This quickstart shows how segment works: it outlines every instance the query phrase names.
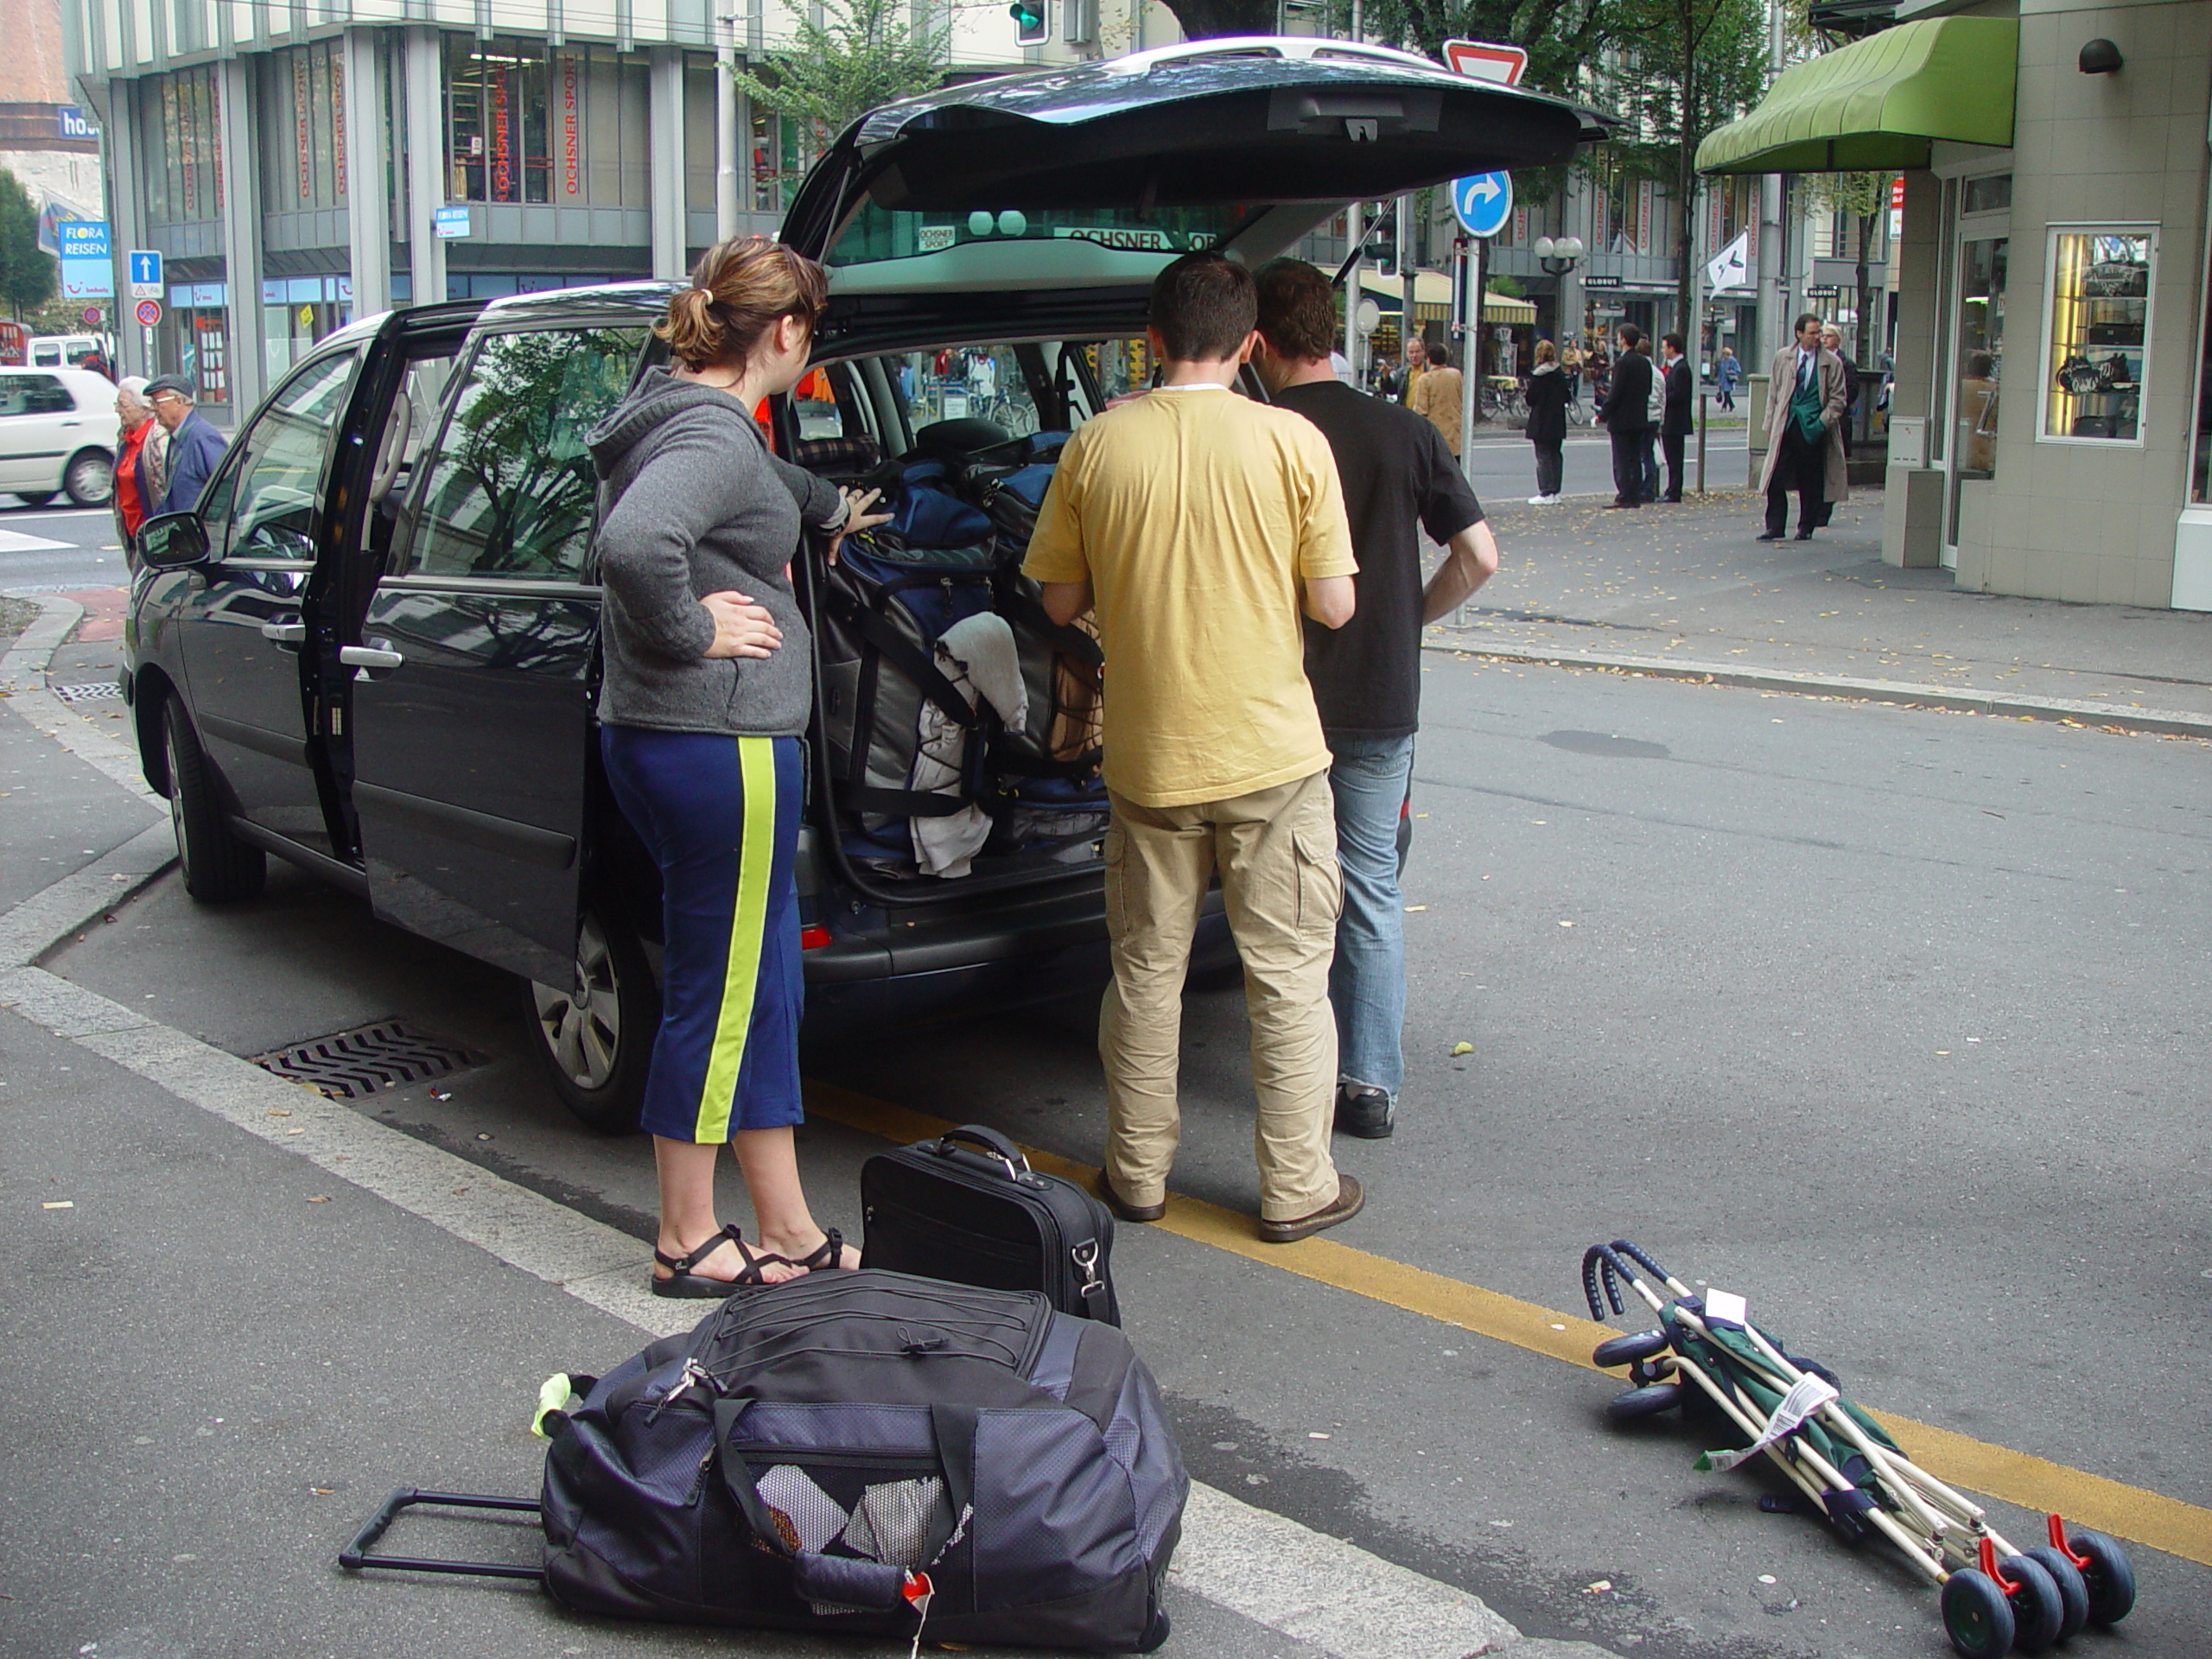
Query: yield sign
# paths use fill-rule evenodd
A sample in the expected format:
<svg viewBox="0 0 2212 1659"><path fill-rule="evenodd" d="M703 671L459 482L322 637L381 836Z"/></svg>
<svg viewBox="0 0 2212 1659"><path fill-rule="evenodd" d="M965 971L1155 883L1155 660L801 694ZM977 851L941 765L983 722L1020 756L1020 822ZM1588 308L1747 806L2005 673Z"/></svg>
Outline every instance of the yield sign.
<svg viewBox="0 0 2212 1659"><path fill-rule="evenodd" d="M1516 46L1454 39L1443 43L1447 67L1460 75L1517 86L1528 63L1528 51Z"/></svg>

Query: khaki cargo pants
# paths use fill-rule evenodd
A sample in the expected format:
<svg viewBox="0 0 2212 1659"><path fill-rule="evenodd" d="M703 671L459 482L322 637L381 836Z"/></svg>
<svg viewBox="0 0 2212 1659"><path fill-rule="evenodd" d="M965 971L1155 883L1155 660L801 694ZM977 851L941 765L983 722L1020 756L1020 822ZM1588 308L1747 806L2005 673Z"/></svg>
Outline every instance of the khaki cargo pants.
<svg viewBox="0 0 2212 1659"><path fill-rule="evenodd" d="M1255 1144L1264 1220L1301 1219L1335 1201L1339 1183L1328 1148L1336 1089L1338 1038L1327 989L1343 886L1336 855L1332 797L1326 769L1300 780L1221 802L1166 808L1140 807L1116 793L1106 845L1105 894L1115 980L1103 998L1099 1037L1109 1107L1106 1172L1117 1195L1132 1205L1162 1203L1180 1134L1177 1084L1183 988L1196 923L1211 876L1219 871L1229 921L1243 961L1257 1115Z"/></svg>

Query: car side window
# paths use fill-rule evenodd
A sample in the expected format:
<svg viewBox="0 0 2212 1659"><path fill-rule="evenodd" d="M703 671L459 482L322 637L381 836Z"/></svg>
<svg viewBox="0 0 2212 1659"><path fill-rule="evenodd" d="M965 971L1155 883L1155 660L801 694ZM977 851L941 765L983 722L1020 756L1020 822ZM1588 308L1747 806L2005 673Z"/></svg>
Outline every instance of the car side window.
<svg viewBox="0 0 2212 1659"><path fill-rule="evenodd" d="M428 475L405 575L573 582L582 578L594 522L597 481L586 443L588 432L622 398L646 335L643 327L547 330L491 335L479 343L435 452L428 457Z"/></svg>
<svg viewBox="0 0 2212 1659"><path fill-rule="evenodd" d="M25 377L26 412L35 414L63 413L73 411L76 406L73 397L64 384L56 377L42 375Z"/></svg>
<svg viewBox="0 0 2212 1659"><path fill-rule="evenodd" d="M286 382L234 446L232 462L206 498L200 511L215 556L313 561L321 524L321 490L332 436L345 409L355 365L355 354L346 353L312 364Z"/></svg>
<svg viewBox="0 0 2212 1659"><path fill-rule="evenodd" d="M29 398L29 384L31 377L18 375L0 376L0 418L26 415L32 412Z"/></svg>

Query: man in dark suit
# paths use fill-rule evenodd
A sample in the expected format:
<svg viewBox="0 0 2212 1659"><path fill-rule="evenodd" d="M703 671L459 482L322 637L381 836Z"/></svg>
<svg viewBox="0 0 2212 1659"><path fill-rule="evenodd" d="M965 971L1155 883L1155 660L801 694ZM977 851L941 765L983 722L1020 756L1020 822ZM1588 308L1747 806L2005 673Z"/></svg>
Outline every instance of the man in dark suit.
<svg viewBox="0 0 2212 1659"><path fill-rule="evenodd" d="M1644 458L1655 370L1649 357L1635 349L1643 336L1637 325L1623 323L1618 334L1618 348L1605 397L1597 409L1597 418L1606 426L1610 437L1617 495L1612 508L1640 508L1645 493Z"/></svg>
<svg viewBox="0 0 2212 1659"><path fill-rule="evenodd" d="M1694 429L1693 409L1695 378L1685 355L1685 340L1680 334L1670 333L1662 337L1662 369L1664 393L1661 435L1667 474L1665 502L1680 503L1683 498L1686 439Z"/></svg>

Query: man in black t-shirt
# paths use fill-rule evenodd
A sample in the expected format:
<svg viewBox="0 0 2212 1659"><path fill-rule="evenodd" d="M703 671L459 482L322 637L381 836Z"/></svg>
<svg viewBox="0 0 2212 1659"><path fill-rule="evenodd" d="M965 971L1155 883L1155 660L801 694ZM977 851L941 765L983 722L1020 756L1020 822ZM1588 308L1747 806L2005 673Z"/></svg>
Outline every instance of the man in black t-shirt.
<svg viewBox="0 0 2212 1659"><path fill-rule="evenodd" d="M1417 414L1341 384L1329 365L1338 299L1326 276L1304 262L1279 258L1257 271L1259 342L1251 360L1276 404L1308 417L1328 439L1338 467L1358 564L1353 620L1337 631L1306 627L1306 665L1328 744L1344 897L1330 983L1340 1045L1336 1128L1368 1139L1390 1135L1403 1075L1404 957L1396 845L1417 725L1421 627L1462 604L1497 569L1497 550L1480 503L1436 427ZM1421 531L1448 550L1436 575L1423 587Z"/></svg>

